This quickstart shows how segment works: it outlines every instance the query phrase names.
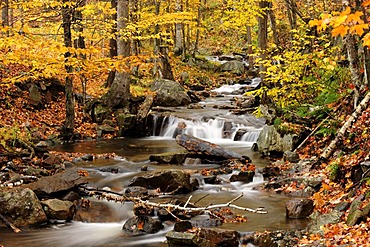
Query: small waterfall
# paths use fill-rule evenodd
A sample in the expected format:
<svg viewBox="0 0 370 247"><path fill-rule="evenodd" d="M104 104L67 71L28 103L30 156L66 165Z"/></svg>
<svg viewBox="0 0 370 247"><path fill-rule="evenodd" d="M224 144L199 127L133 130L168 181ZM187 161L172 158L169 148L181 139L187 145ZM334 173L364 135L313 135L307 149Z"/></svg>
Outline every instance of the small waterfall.
<svg viewBox="0 0 370 247"><path fill-rule="evenodd" d="M185 133L202 139L218 141L223 140L227 140L234 141L235 136L239 129L248 129L239 140L245 142L255 142L257 139L261 129L256 129L252 127L247 127L241 124L236 124L225 118L221 117L217 117L213 119L205 120L198 119L188 120L179 118L172 116L167 116L163 118L162 123L154 123L158 125L153 127L155 129L160 127L159 136L169 138L173 138L174 133L179 123L184 122L186 125Z"/></svg>
<svg viewBox="0 0 370 247"><path fill-rule="evenodd" d="M240 141L249 142L254 142L252 143L256 142L259 136L260 132L260 130L251 130L253 131L248 131L244 134L243 135L240 140Z"/></svg>

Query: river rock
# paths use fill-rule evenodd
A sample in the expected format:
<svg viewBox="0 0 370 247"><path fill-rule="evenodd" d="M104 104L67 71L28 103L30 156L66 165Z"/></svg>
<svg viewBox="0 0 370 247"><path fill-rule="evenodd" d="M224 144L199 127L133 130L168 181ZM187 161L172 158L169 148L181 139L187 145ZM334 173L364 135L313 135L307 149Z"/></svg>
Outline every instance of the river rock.
<svg viewBox="0 0 370 247"><path fill-rule="evenodd" d="M289 151L285 151L283 155L283 160L286 161L293 163L298 163L300 159L298 153L294 152L287 150Z"/></svg>
<svg viewBox="0 0 370 247"><path fill-rule="evenodd" d="M214 229L208 228L201 228L197 233L179 232L171 231L166 234L167 242L169 247L195 246L199 247L222 246L234 247L239 246L239 233L235 231L213 228Z"/></svg>
<svg viewBox="0 0 370 247"><path fill-rule="evenodd" d="M193 227L191 222L189 221L183 220L185 221L179 221L175 223L174 227L174 231L179 232L185 232Z"/></svg>
<svg viewBox="0 0 370 247"><path fill-rule="evenodd" d="M224 72L229 72L234 74L238 74L239 75L245 72L245 66L243 62L237 61L235 60L231 60L233 61L228 61L224 63L219 66L219 71Z"/></svg>
<svg viewBox="0 0 370 247"><path fill-rule="evenodd" d="M253 171L242 171L237 174L233 174L230 178L230 182L240 181L245 183L249 183L253 181L253 176L254 178L255 172Z"/></svg>
<svg viewBox="0 0 370 247"><path fill-rule="evenodd" d="M236 101L236 105L241 108L249 108L257 106L258 102L258 101L255 96L244 96L240 98L237 98Z"/></svg>
<svg viewBox="0 0 370 247"><path fill-rule="evenodd" d="M50 199L42 201L41 202L41 203L46 214L48 218L48 219L63 220L72 220L74 215L76 211L76 207L75 206L72 202L68 201L64 201L57 199Z"/></svg>
<svg viewBox="0 0 370 247"><path fill-rule="evenodd" d="M36 193L38 197L46 197L52 195L63 194L69 191L74 189L80 185L87 183L86 179L82 178L79 174L77 168L71 168L62 173L58 173L52 176L44 177L37 181L23 186L32 190Z"/></svg>
<svg viewBox="0 0 370 247"><path fill-rule="evenodd" d="M274 153L282 153L286 151L290 151L293 150L297 137L297 135L293 134L284 134L282 137L280 133L278 133L278 132L274 126L264 126L258 138L257 143L258 147L258 151L264 155L268 156Z"/></svg>
<svg viewBox="0 0 370 247"><path fill-rule="evenodd" d="M166 153L158 154L153 154L149 156L149 160L152 162L158 162L158 164L179 164L177 165L183 164L184 161L187 156L187 152L170 152Z"/></svg>
<svg viewBox="0 0 370 247"><path fill-rule="evenodd" d="M45 213L42 208L41 204L36 195L33 191L27 188L22 188L18 187L13 189L2 189L0 192L0 210L1 214L17 227L21 226L25 226L43 223L47 221L47 217Z"/></svg>
<svg viewBox="0 0 370 247"><path fill-rule="evenodd" d="M309 199L291 199L293 200L289 200L286 204L286 214L288 218L305 218L307 217L313 212L314 206L313 200Z"/></svg>
<svg viewBox="0 0 370 247"><path fill-rule="evenodd" d="M129 186L141 186L150 189L155 189L159 188L161 192L172 193L187 193L192 191L196 189L197 185L195 183L191 183L190 179L190 175L186 172L181 170L167 170L165 171L157 171L141 176L134 177L132 181L129 184Z"/></svg>
<svg viewBox="0 0 370 247"><path fill-rule="evenodd" d="M140 186L133 186L126 188L124 193L125 193L126 196L137 197L144 197L148 195L148 189Z"/></svg>
<svg viewBox="0 0 370 247"><path fill-rule="evenodd" d="M311 222L307 227L309 234L324 234L323 229L322 231L322 226L329 224L335 224L339 222L344 213L336 210L332 210L331 212L324 214L320 214L316 212L314 213L310 216L311 220Z"/></svg>
<svg viewBox="0 0 370 247"><path fill-rule="evenodd" d="M154 100L154 105L161 106L182 106L191 103L191 100L182 86L177 82L165 79L156 79L158 80L154 81L151 90L156 93Z"/></svg>
<svg viewBox="0 0 370 247"><path fill-rule="evenodd" d="M55 155L50 154L50 155L47 156L42 162L43 167L50 169L51 169L55 168L59 166L60 167L62 163L62 159Z"/></svg>
<svg viewBox="0 0 370 247"><path fill-rule="evenodd" d="M117 222L118 222L124 219L124 216L121 216L114 212L107 202L103 201L83 199L81 199L78 203L76 209L77 210L74 217L74 221L78 221L92 223Z"/></svg>
<svg viewBox="0 0 370 247"><path fill-rule="evenodd" d="M159 231L164 228L162 222L158 220L148 216L139 215L141 216L135 216L127 220L124 224L122 230L130 235L135 235L150 234L155 233Z"/></svg>
<svg viewBox="0 0 370 247"><path fill-rule="evenodd" d="M207 156L211 156L216 157L222 159L242 159L243 157L239 154L235 152L226 149L216 144L209 142L203 140L190 135L185 134L181 134L176 137L176 142L181 146L185 148L189 151L193 152Z"/></svg>
<svg viewBox="0 0 370 247"><path fill-rule="evenodd" d="M369 215L370 209L370 205L369 203L364 206L361 204L363 204L362 199L363 201L364 197L365 196L361 195L354 200L352 202L350 206L348 215L346 220L346 224L349 226L354 226L354 225L359 223L362 221L366 221L366 220Z"/></svg>

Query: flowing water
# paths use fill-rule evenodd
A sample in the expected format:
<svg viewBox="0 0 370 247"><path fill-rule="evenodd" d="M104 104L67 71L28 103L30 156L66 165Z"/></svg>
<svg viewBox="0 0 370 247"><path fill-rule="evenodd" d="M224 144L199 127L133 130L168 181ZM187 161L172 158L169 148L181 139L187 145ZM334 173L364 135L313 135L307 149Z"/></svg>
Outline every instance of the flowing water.
<svg viewBox="0 0 370 247"><path fill-rule="evenodd" d="M145 165L149 170L170 169L179 169L200 170L204 168L218 167L212 164L202 165L176 166L167 165L163 166L151 164L148 159L151 154L180 151L184 150L181 146L177 145L172 136L179 122L185 122L187 126L186 133L214 142L226 148L250 157L255 165L260 168L267 165L268 161L260 157L257 153L253 153L250 148L257 138L264 121L248 115L244 116L236 116L231 114L226 110L214 108L215 105L230 104L230 99L235 96L230 95L223 97L207 99L203 104L204 109L196 109L176 108L176 115L169 116L160 121L154 121L153 136L145 138L131 139L103 140L67 144L56 147L58 151L90 153L108 153L113 152L121 157L114 160L97 160L90 162L81 162L76 165L89 171L90 176L89 185L93 187L104 188L117 192L123 192L128 183L133 177L142 173L141 167ZM165 233L173 228L173 222L165 222L165 228L157 233L144 236L126 237L121 230L124 223L127 219L133 216L132 203L123 204L111 202L103 202L110 206L111 212L119 221L112 223L93 223L73 222L61 224L57 224L36 228L23 229L22 233L16 234L5 228L0 228L0 246L9 247L37 247L41 246L54 247L70 247L79 246L83 247L96 246L165 246ZM248 216L248 222L233 224L225 224L219 227L227 229L232 229L242 232L303 228L308 223L303 220L294 220L285 218L285 203L289 198L275 194L260 191L253 189L263 183L263 177L257 173L253 182L246 184L239 182L228 182L230 175L224 175L220 176L222 183L217 185L205 184L201 177L197 176L201 187L190 194L171 196L186 200L191 194L193 203L203 197L196 205L203 206L218 203L226 203L242 193L243 197L234 203L238 205L251 208L265 207L269 214L256 214L240 211L236 213ZM113 166L118 169L118 173L104 172L102 168ZM235 142L236 133L243 129L243 135ZM232 91L227 87L222 87L219 92ZM168 201L170 197L164 196L156 200ZM234 84L232 88L238 88Z"/></svg>

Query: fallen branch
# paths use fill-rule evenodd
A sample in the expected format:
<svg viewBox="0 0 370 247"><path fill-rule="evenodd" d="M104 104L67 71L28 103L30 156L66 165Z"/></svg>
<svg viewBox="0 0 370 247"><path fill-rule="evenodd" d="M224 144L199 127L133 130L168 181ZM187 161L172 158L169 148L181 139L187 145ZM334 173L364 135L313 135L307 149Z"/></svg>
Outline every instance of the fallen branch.
<svg viewBox="0 0 370 247"><path fill-rule="evenodd" d="M10 222L1 214L0 215L0 219L5 225L13 230L13 232L17 233L21 232L21 230L15 226Z"/></svg>
<svg viewBox="0 0 370 247"><path fill-rule="evenodd" d="M335 150L339 141L345 134L347 130L351 125L354 120L356 120L365 108L370 100L370 92L368 92L364 98L356 108L356 109L351 115L349 118L343 125L339 131L335 138L326 148L323 152L320 157L321 160L326 160L331 157L331 156Z"/></svg>
<svg viewBox="0 0 370 247"><path fill-rule="evenodd" d="M165 208L175 210L180 210L191 213L192 212L203 212L210 213L210 210L214 209L223 208L232 208L244 211L260 214L267 214L268 212L262 207L255 209L247 208L232 204L232 203L241 198L243 194L240 195L226 203L210 205L205 207L186 207L190 201L191 197L188 199L187 203L183 206L173 204L169 203L158 203L152 202L148 200L144 200L138 197L128 197L116 192L103 191L91 188L82 187L84 193L90 196L95 196L99 198L103 198L109 201L122 202L126 202L128 201L158 208Z"/></svg>

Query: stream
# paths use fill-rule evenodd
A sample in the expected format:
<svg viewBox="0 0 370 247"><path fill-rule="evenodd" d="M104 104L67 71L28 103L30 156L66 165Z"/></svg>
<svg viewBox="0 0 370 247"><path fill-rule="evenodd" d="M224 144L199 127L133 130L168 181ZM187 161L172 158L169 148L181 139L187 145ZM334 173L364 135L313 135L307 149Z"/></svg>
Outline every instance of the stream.
<svg viewBox="0 0 370 247"><path fill-rule="evenodd" d="M117 192L123 192L132 178L143 173L140 168L147 166L148 170L171 169L179 169L200 170L206 168L218 167L217 165L209 164L177 166L153 164L149 162L149 155L159 153L181 151L185 149L177 145L172 136L179 122L185 122L187 126L186 133L218 144L226 148L251 158L253 163L259 169L269 164L268 160L261 158L259 154L251 151L251 147L258 137L259 132L264 124L264 120L250 115L237 116L214 106L231 104L231 98L238 97L231 93L244 85L231 85L218 88L216 92L224 95L224 97L212 97L200 103L204 108L200 109L188 109L184 107L177 107L174 114L164 118L163 121L154 121L153 136L144 138L86 141L66 144L55 147L56 151L91 153L116 153L120 158L77 163L75 165L90 172L89 186L108 189ZM24 229L21 233L16 234L5 228L0 228L0 243L7 247L37 247L41 246L54 247L124 246L167 246L165 239L165 233L173 228L173 222L164 222L165 228L158 233L141 236L130 237L124 236L121 230L124 223L127 219L133 216L132 203L103 202L108 205L118 222L108 223L92 223L76 222L53 224L41 227ZM198 190L186 195L163 196L155 201L168 201L171 197L186 200L192 195L191 202L208 195L196 204L200 206L204 206L214 203L225 203L243 193L243 197L235 202L236 205L252 208L265 207L269 214L256 214L240 211L236 213L248 216L248 222L223 224L220 228L237 230L242 233L254 231L293 229L300 229L306 226L307 220L287 219L285 215L285 202L291 198L281 195L255 190L254 188L264 182L263 176L257 173L252 183L228 182L230 175L220 175L221 184L205 184L201 177L197 176L200 186ZM105 172L99 169L113 166L119 169L119 173ZM236 134L242 130L243 134L235 141Z"/></svg>

